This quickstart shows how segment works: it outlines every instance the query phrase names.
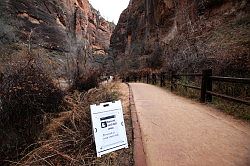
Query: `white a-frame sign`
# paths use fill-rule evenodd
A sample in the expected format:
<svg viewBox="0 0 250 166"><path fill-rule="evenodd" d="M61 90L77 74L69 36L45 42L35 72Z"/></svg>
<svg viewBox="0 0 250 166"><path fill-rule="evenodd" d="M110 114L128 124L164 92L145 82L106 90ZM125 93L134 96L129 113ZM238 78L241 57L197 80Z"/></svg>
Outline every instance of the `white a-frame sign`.
<svg viewBox="0 0 250 166"><path fill-rule="evenodd" d="M122 107L120 99L119 101L112 102L102 103L99 105L92 105L90 106L91 110L91 114L92 124L95 142L96 147L97 157L101 157L101 155L117 150L124 148L128 148L128 145L124 121Z"/></svg>

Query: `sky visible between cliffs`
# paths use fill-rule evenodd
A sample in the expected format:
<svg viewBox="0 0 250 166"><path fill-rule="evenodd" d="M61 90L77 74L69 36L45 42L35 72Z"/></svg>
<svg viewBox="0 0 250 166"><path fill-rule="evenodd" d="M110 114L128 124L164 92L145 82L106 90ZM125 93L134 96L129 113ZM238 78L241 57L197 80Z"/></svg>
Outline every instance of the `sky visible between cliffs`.
<svg viewBox="0 0 250 166"><path fill-rule="evenodd" d="M120 15L124 9L126 9L129 3L129 0L89 0L89 1L96 10L100 10L99 11L103 17L107 20L112 22L113 21L116 25L119 19Z"/></svg>

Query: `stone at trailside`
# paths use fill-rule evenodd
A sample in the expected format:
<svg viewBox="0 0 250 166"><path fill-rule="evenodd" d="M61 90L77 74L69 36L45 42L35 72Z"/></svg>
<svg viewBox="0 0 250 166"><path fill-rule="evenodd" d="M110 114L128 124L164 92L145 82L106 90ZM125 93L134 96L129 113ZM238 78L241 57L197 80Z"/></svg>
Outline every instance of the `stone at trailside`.
<svg viewBox="0 0 250 166"><path fill-rule="evenodd" d="M96 147L97 157L102 157L100 156L123 148L128 148L128 145L124 121L122 107L120 99L119 101L112 102L102 103L99 105L92 105L90 106L91 110L91 113L92 125Z"/></svg>

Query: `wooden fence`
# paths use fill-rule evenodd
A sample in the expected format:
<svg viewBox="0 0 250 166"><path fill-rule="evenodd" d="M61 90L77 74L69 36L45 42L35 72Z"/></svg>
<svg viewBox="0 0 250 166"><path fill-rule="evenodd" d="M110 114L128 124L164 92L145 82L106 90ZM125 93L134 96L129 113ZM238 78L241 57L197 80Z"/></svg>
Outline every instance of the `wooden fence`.
<svg viewBox="0 0 250 166"><path fill-rule="evenodd" d="M167 73L167 72L150 73L142 74L137 73L133 72L132 74L127 74L127 76L123 78L124 81L129 82L133 81L134 82L138 82L136 81L155 84L160 83L158 84L162 87L166 86L167 81L169 82L171 91L175 90L177 86L182 86L186 88L190 88L195 90L200 91L200 102L204 103L207 102L211 102L212 100L212 96L214 96L228 100L248 105L250 105L250 101L249 100L245 100L238 98L219 93L213 91L213 86L214 84L219 82L223 83L227 82L228 83L238 83L248 85L250 86L250 78L241 78L229 77L213 76L211 68L207 70L203 70L202 73L195 73L179 74L175 74L175 73L171 71ZM195 85L197 86L187 84L179 83L178 81L182 77L200 77L201 81L200 85Z"/></svg>

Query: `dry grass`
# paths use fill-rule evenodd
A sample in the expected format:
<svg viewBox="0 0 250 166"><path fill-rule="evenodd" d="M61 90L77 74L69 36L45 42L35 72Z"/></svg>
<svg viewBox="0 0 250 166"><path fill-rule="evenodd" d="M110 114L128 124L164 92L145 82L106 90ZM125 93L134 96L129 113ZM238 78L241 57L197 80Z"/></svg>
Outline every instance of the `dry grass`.
<svg viewBox="0 0 250 166"><path fill-rule="evenodd" d="M3 164L2 160L16 160L22 156L21 151L29 145L36 142L43 127L43 115L47 113L57 113L61 111L60 107L63 103L64 93L54 85L52 80L33 59L23 59L22 61L12 62L8 69L4 74L3 78L0 85L0 101L1 99L0 114L0 165ZM28 150L34 146L27 148Z"/></svg>
<svg viewBox="0 0 250 166"><path fill-rule="evenodd" d="M5 76L0 78L0 139L0 165L131 165L132 161L132 153L131 149L125 149L104 155L101 159L96 157L95 146L93 140L90 112L90 105L119 99L122 97L116 85L105 85L86 91L82 92L71 90L70 92L62 91L55 85L54 75L50 71L46 62L41 61L38 56L32 56L25 51L18 53L17 58L10 59L6 65L0 65L0 75L2 72ZM92 87L96 85L96 74L92 79L91 75L96 73L90 73L90 77L86 77L81 83ZM125 115L125 124L130 123L130 117L129 114ZM127 129L132 133L132 128Z"/></svg>
<svg viewBox="0 0 250 166"><path fill-rule="evenodd" d="M225 113L231 115L236 118L242 119L248 121L250 121L250 107L244 104L239 103L227 100L226 100L213 96L213 99L211 103L207 103L207 104L220 110ZM249 85L245 85L234 83L236 84L230 83L221 83L217 82L213 84L213 91L218 93L223 94L230 96L231 96L245 100L249 100ZM177 85L174 90L173 92L174 94L189 98L195 101L199 102L200 96L200 91L198 90L193 89L181 86L182 85ZM177 83L185 84L187 85L200 86L201 82L200 81L202 80L196 79L190 80L184 77L178 80ZM167 79L166 82L166 86L161 88L167 89L165 90L170 90L170 83ZM145 80L144 83L146 83Z"/></svg>
<svg viewBox="0 0 250 166"><path fill-rule="evenodd" d="M115 152L105 155L101 158L97 158L94 145L92 131L90 115L90 110L89 105L91 104L104 102L109 101L117 100L119 95L117 91L117 85L112 85L108 86L102 86L98 89L92 89L85 93L81 93L76 91L70 95L67 95L64 100L65 104L64 109L65 111L60 113L57 117L51 118L52 116L48 114L44 118L45 121L49 121L47 125L42 133L38 142L38 147L31 151L26 154L19 162L12 162L12 165L106 165L124 165L120 163L125 161L116 161L120 158L116 158L123 152Z"/></svg>
<svg viewBox="0 0 250 166"><path fill-rule="evenodd" d="M212 106L220 110L221 110L227 114L228 114L240 119L243 119L250 122L250 106L244 105L245 104L236 103L231 101L225 100L215 97L213 97L213 102L211 103L211 107Z"/></svg>

